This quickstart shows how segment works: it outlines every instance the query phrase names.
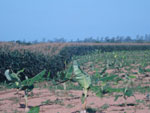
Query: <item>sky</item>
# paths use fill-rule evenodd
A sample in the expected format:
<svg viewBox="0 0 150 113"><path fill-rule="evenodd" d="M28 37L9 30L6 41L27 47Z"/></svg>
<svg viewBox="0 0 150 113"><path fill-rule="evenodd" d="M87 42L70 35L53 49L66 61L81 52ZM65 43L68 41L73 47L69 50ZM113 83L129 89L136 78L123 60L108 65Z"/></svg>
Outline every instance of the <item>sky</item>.
<svg viewBox="0 0 150 113"><path fill-rule="evenodd" d="M134 37L138 34L141 35L150 34L150 0L0 0L0 41L24 40L28 41L32 41L36 40L40 41L44 39L48 40L52 40L56 38L64 38L68 40L84 39L85 38L92 37L96 38L97 37L103 37L107 36L111 37L116 36L129 36Z"/></svg>

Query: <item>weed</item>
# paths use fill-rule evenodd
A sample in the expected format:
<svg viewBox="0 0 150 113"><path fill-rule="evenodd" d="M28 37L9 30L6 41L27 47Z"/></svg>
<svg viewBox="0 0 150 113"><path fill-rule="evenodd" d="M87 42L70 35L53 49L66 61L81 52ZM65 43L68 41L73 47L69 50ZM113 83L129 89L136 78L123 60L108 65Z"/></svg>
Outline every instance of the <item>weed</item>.
<svg viewBox="0 0 150 113"><path fill-rule="evenodd" d="M105 105L101 106L101 109L104 110L110 107L108 104L103 104Z"/></svg>
<svg viewBox="0 0 150 113"><path fill-rule="evenodd" d="M75 105L69 104L65 107L67 108L71 108L75 107Z"/></svg>

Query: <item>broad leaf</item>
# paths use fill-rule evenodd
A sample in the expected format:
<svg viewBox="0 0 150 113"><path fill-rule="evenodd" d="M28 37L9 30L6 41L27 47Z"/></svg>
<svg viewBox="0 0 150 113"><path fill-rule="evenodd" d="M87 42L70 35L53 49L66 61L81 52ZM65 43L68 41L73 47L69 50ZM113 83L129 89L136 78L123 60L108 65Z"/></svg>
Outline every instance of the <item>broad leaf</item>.
<svg viewBox="0 0 150 113"><path fill-rule="evenodd" d="M73 64L74 74L76 75L75 78L78 82L84 89L88 89L90 87L91 83L91 79L89 75L82 72L79 67L76 60L75 62L74 60Z"/></svg>
<svg viewBox="0 0 150 113"><path fill-rule="evenodd" d="M22 82L21 83L22 86L26 86L26 85L30 86L34 84L36 82L42 79L43 75L45 74L46 70L44 70L32 78L25 80Z"/></svg>
<svg viewBox="0 0 150 113"><path fill-rule="evenodd" d="M32 107L28 113L39 113L40 109L38 106L36 107Z"/></svg>
<svg viewBox="0 0 150 113"><path fill-rule="evenodd" d="M5 72L5 77L6 77L8 81L12 81L12 79L10 75L8 68Z"/></svg>
<svg viewBox="0 0 150 113"><path fill-rule="evenodd" d="M115 97L114 101L117 101L119 97L122 97L122 95L115 95Z"/></svg>

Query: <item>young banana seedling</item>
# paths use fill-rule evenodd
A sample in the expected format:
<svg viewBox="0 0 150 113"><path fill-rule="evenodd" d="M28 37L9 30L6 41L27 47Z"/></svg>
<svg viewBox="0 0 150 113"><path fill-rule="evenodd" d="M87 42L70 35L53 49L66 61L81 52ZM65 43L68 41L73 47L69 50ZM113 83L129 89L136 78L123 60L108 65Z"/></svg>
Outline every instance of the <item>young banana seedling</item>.
<svg viewBox="0 0 150 113"><path fill-rule="evenodd" d="M73 72L72 64L67 65L66 63L64 64L68 66L65 66L65 70L62 71L57 73L57 79L59 79L55 81L57 81L57 84L63 84L64 89L65 93L67 89L66 83L68 83L66 82L72 80L72 70Z"/></svg>
<svg viewBox="0 0 150 113"><path fill-rule="evenodd" d="M123 97L125 100L129 97L133 96L135 99L136 101L135 95L134 97L134 92L132 86L133 88L133 83L132 79L135 79L137 77L132 75L128 76L130 75L125 75L125 78L123 80L125 81L123 81L125 85L125 88L122 88L121 92L124 94L120 95L116 95L115 98L115 102L119 97ZM127 104L125 101L125 106L127 106Z"/></svg>
<svg viewBox="0 0 150 113"><path fill-rule="evenodd" d="M38 81L42 78L46 71L47 70L44 70L32 78L29 79L26 75L25 78L26 80L21 81L20 77L19 79L20 75L19 74L25 70L18 71L17 73L12 72L14 73L10 73L9 69L8 71L7 69L5 72L5 75L8 81L10 81L12 85L15 85L13 86L19 90L17 91L22 90L24 90L25 106L25 113L27 113L29 111L28 104L28 96L29 92L30 92L32 91L34 87L34 83Z"/></svg>
<svg viewBox="0 0 150 113"><path fill-rule="evenodd" d="M91 83L91 79L89 75L81 71L81 69L80 69L76 60L74 60L73 63L73 71L75 75L75 78L82 87L83 88L83 92L81 100L82 102L82 111L79 113L86 113L86 107L87 101L88 91L90 87Z"/></svg>
<svg viewBox="0 0 150 113"><path fill-rule="evenodd" d="M11 82L10 84L14 85L15 88L17 88L17 93L16 94L20 93L19 92L19 88L21 88L19 86L21 82L20 76L21 78L20 73L21 73L25 70L23 69L21 70L16 73L12 72L12 73L9 72L11 71L7 69L5 72L5 74L4 74L7 79L7 80Z"/></svg>

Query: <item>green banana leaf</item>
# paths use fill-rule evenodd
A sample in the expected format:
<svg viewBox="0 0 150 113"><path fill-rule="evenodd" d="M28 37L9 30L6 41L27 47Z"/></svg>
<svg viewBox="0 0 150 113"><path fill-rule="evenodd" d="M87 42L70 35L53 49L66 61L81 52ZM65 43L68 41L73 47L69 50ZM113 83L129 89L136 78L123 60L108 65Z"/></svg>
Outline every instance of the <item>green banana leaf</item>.
<svg viewBox="0 0 150 113"><path fill-rule="evenodd" d="M8 68L5 72L5 74L4 74L8 81L12 81L12 76L11 78Z"/></svg>
<svg viewBox="0 0 150 113"><path fill-rule="evenodd" d="M40 109L37 105L36 107L32 107L28 113L39 113Z"/></svg>
<svg viewBox="0 0 150 113"><path fill-rule="evenodd" d="M70 65L66 73L65 77L68 79L70 79L73 71L73 69L72 65Z"/></svg>
<svg viewBox="0 0 150 113"><path fill-rule="evenodd" d="M84 89L88 89L90 87L91 83L91 79L89 75L81 71L81 70L78 65L77 61L75 61L77 60L73 61L73 69L75 76L76 74L75 78L78 82Z"/></svg>
<svg viewBox="0 0 150 113"><path fill-rule="evenodd" d="M9 73L11 72L7 69L5 72L5 74L4 74L8 81L16 82L20 82L21 81L19 77L18 78L19 74L18 72L18 74L14 73Z"/></svg>
<svg viewBox="0 0 150 113"><path fill-rule="evenodd" d="M25 80L21 82L21 86L27 86L25 85L31 86L36 82L42 79L43 76L46 72L46 70L44 70L32 78Z"/></svg>

